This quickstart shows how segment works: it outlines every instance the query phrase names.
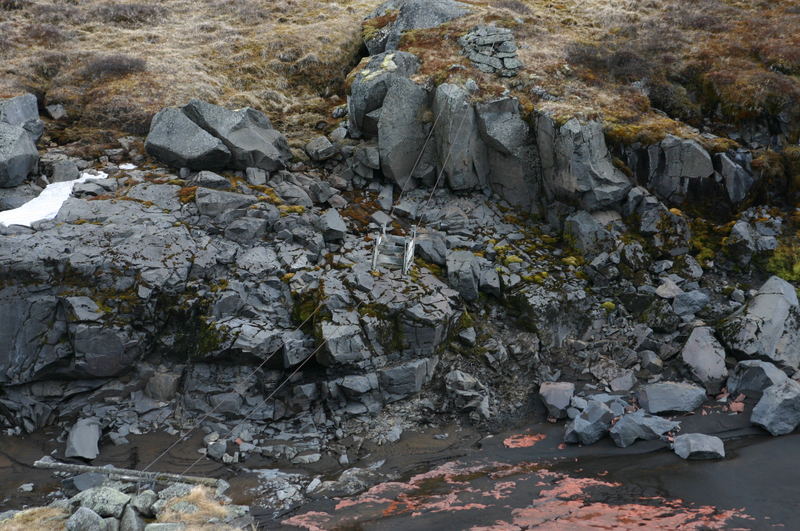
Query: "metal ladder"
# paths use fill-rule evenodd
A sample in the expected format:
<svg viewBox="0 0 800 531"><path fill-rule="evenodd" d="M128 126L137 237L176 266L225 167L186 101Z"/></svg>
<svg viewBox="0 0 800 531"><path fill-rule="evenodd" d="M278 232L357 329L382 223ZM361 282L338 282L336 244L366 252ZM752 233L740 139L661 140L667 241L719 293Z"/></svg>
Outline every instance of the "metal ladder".
<svg viewBox="0 0 800 531"><path fill-rule="evenodd" d="M406 237L398 236L386 233L386 225L384 225L377 239L373 250L372 267L372 271L377 271L378 266L383 266L394 270L401 269L403 275L407 275L413 262L416 244L417 230L416 226L413 227L410 237Z"/></svg>

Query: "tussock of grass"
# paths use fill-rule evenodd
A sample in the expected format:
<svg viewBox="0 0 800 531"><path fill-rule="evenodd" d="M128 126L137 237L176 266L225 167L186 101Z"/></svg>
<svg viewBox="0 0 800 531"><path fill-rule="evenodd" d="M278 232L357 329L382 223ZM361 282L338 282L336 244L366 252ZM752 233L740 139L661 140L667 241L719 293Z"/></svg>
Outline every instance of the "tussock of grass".
<svg viewBox="0 0 800 531"><path fill-rule="evenodd" d="M228 513L223 503L215 499L211 490L200 485L192 489L188 495L170 500L163 512L159 514L158 521L166 523L173 522L182 522L192 529L213 529L217 530L232 529L232 527L215 524L209 524L210 520L215 519L219 520L225 518ZM179 504L186 502L196 507L198 511L192 512L181 512Z"/></svg>
<svg viewBox="0 0 800 531"><path fill-rule="evenodd" d="M26 510L16 514L13 518L0 522L0 531L27 531L31 530L44 531L60 531L65 528L66 521L69 517L69 513L61 509L46 507L40 507Z"/></svg>

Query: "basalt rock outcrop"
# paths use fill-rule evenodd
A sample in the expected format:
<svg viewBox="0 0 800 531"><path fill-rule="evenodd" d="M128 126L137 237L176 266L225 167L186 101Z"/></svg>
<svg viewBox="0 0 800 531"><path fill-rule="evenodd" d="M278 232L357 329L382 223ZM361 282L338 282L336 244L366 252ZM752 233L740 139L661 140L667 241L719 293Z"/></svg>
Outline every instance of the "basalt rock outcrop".
<svg viewBox="0 0 800 531"><path fill-rule="evenodd" d="M153 118L145 146L148 153L159 160L176 168L188 168L194 170L210 170L255 168L271 171L281 170L292 156L285 137L273 128L268 118L260 112L250 108L233 111L199 100L193 100L181 108L165 108Z"/></svg>

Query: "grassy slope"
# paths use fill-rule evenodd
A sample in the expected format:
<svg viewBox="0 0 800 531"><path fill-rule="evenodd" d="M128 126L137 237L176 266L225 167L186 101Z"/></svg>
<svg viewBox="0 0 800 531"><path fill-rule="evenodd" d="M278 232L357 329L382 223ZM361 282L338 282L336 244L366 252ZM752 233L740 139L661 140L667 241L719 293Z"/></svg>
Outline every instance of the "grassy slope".
<svg viewBox="0 0 800 531"><path fill-rule="evenodd" d="M404 40L403 47L424 57L423 74L438 82L476 77L488 98L510 88L527 107L553 112L562 121L574 116L604 119L611 142L656 141L668 132L694 137L703 130L724 134L728 126L787 109L793 121L800 106L800 9L790 0L752 1L726 0L469 0L475 14L440 28L411 33ZM332 126L329 109L343 102L343 80L357 60L361 42L360 21L380 0L317 1L313 0L176 0L112 3L97 1L0 0L0 58L4 71L0 79L0 96L31 89L52 102L65 103L76 121L56 136L59 141L73 141L97 127L144 133L153 111L197 97L232 106L250 105L263 110L298 144L318 127ZM476 72L460 54L455 39L476 24L493 21L514 28L525 68L518 78L503 80ZM631 84L646 78L646 91ZM730 143L707 143L711 148L727 148ZM457 62L468 67L467 71L449 68ZM128 59L145 59L144 67ZM544 90L556 99L540 98Z"/></svg>

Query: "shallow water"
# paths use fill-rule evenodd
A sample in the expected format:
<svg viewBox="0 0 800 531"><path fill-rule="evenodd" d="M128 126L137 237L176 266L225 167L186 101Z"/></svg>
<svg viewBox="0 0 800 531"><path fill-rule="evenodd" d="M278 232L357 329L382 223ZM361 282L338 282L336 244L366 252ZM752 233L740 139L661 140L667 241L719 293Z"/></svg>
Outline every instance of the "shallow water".
<svg viewBox="0 0 800 531"><path fill-rule="evenodd" d="M313 500L276 520L255 509L262 529L369 529L382 530L473 529L478 530L541 529L800 529L797 501L800 496L800 434L772 438L749 426L748 415L731 415L713 412L681 418L685 432L716 433L726 439L727 459L720 461L682 461L660 441L640 442L626 449L618 449L607 439L588 447L561 445L562 425L540 424L486 438L472 430L452 426L416 433L405 433L397 445L373 448L369 462L386 460L382 470L398 474L401 479L380 484L355 497ZM58 431L45 430L26 437L0 437L0 510L48 503L47 493L59 489L59 480L48 471L31 468L33 461L56 450L56 457L65 445L54 439ZM104 445L102 455L92 464L142 469L175 439L162 433L131 437L131 444L120 446ZM191 474L228 479L232 484L231 495L236 503L250 503L249 489L256 484L255 476L203 459ZM201 440L199 435L174 447L153 469L169 472L181 472L196 459ZM27 482L36 483L33 493L21 493L16 487ZM449 433L447 440L433 439L434 433ZM331 474L317 468L309 473Z"/></svg>

